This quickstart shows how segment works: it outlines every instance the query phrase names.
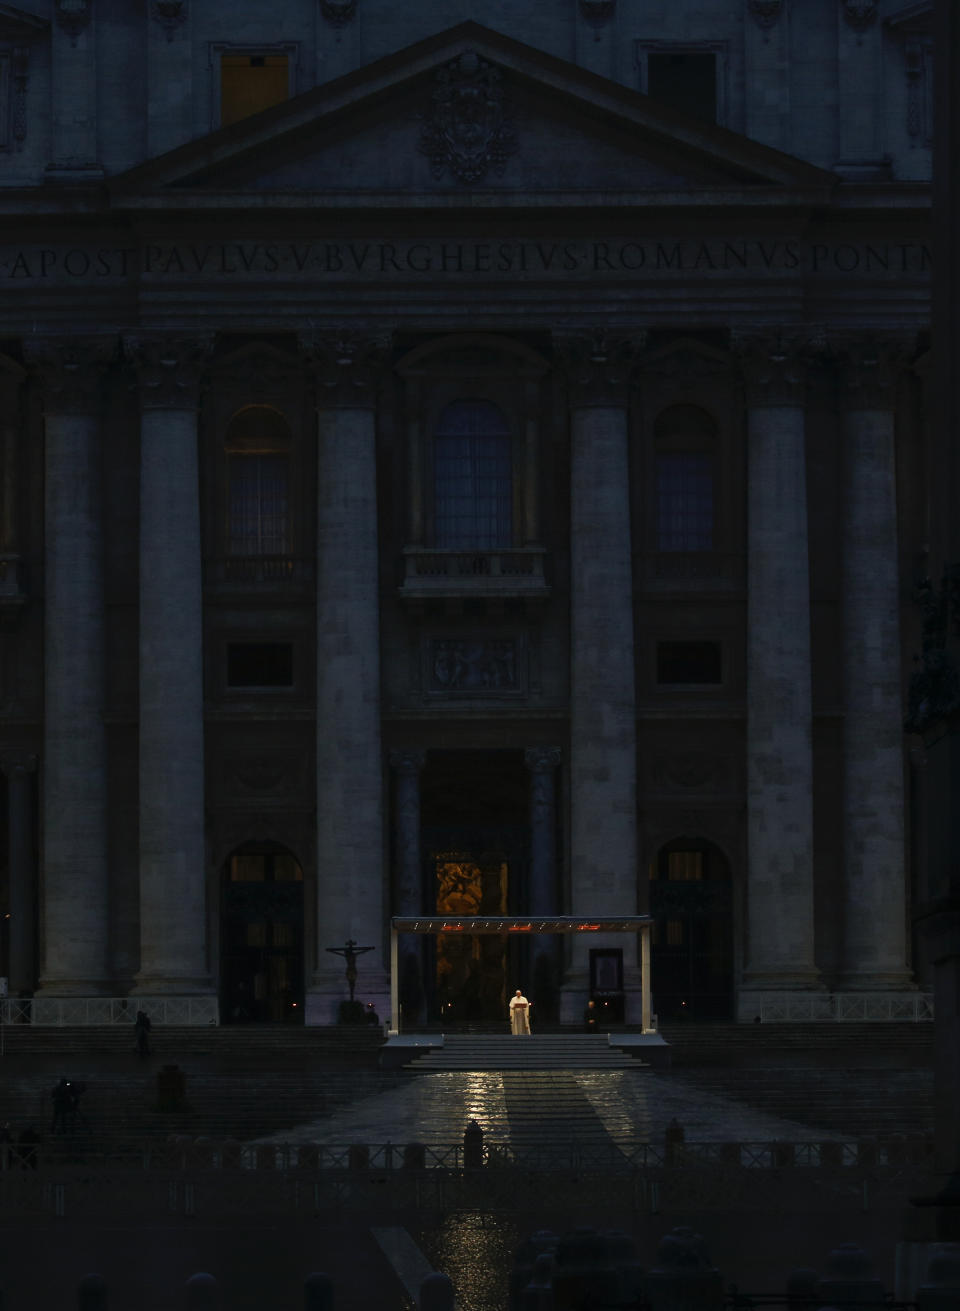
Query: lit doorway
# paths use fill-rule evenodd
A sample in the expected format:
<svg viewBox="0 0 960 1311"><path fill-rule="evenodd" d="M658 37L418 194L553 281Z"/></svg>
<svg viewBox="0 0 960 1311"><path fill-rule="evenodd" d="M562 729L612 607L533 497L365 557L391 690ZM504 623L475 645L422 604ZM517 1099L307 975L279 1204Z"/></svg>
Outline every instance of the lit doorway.
<svg viewBox="0 0 960 1311"><path fill-rule="evenodd" d="M507 1012L507 988L508 944L507 935L472 935L440 933L435 942L436 972L436 1001L438 1017L445 1022L468 1023L501 1019ZM484 916L490 917L507 913L509 864L502 852L475 853L459 851L434 852L437 914Z"/></svg>
<svg viewBox="0 0 960 1311"><path fill-rule="evenodd" d="M682 839L663 846L650 866L650 913L654 918L651 943L653 1009L660 1019L729 1020L733 1014L733 935L731 874L728 862L718 847L705 840Z"/></svg>
<svg viewBox="0 0 960 1311"><path fill-rule="evenodd" d="M249 845L239 848L226 860L222 874L221 907L221 1013L225 1023L303 1023L304 1001L303 923L304 919L303 871L292 853L278 846Z"/></svg>

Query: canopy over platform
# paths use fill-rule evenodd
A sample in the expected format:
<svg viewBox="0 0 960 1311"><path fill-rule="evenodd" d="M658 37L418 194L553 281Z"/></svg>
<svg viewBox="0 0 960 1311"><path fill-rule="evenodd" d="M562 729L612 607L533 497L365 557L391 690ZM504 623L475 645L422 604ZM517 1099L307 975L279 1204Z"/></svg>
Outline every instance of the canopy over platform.
<svg viewBox="0 0 960 1311"><path fill-rule="evenodd" d="M476 934L558 934L628 932L641 934L642 1031L651 1032L650 961L650 932L654 920L649 914L615 917L556 916L498 916L494 917L437 915L432 916L401 917L397 916L391 918L391 1034L398 1034L400 1029L398 939L400 933L431 935L453 933Z"/></svg>

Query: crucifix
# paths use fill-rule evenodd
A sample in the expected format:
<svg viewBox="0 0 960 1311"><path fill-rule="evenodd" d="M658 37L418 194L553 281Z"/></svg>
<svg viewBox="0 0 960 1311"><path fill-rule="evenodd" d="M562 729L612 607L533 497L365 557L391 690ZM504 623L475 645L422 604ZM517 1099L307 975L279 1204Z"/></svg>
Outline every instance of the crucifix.
<svg viewBox="0 0 960 1311"><path fill-rule="evenodd" d="M374 946L358 947L356 941L351 938L347 940L343 947L327 947L327 951L344 957L346 964L346 976L349 988L350 1002L354 1002L354 994L357 977L356 961L358 956L375 949Z"/></svg>

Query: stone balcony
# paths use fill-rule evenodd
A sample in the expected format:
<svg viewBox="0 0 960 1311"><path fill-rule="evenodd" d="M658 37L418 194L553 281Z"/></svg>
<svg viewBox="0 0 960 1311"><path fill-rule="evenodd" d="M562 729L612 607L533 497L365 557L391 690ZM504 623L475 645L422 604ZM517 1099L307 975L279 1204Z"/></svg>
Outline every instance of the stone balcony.
<svg viewBox="0 0 960 1311"><path fill-rule="evenodd" d="M470 598L543 600L551 594L544 573L546 550L541 545L521 547L469 550L408 546L403 549L404 579L399 591L403 599L412 602L439 599L465 600Z"/></svg>
<svg viewBox="0 0 960 1311"><path fill-rule="evenodd" d="M205 562L205 582L207 586L227 591L243 590L252 586L259 588L271 586L285 590L302 588L312 584L314 575L314 562L312 558L304 558L285 555L239 555L217 558L208 558Z"/></svg>

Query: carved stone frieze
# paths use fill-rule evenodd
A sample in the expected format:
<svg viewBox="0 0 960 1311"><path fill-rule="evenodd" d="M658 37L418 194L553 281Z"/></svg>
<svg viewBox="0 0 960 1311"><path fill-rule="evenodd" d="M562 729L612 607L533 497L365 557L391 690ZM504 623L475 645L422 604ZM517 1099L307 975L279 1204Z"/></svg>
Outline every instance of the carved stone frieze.
<svg viewBox="0 0 960 1311"><path fill-rule="evenodd" d="M646 333L639 331L628 336L609 336L601 332L593 335L559 337L555 339L555 347L565 375L572 408L590 406L625 405L630 381L641 357L646 341Z"/></svg>
<svg viewBox="0 0 960 1311"><path fill-rule="evenodd" d="M55 15L58 23L71 39L71 44L75 46L77 37L88 25L91 18L92 0L55 0Z"/></svg>
<svg viewBox="0 0 960 1311"><path fill-rule="evenodd" d="M357 6L357 0L320 0L320 10L325 20L337 28L343 27L355 17Z"/></svg>
<svg viewBox="0 0 960 1311"><path fill-rule="evenodd" d="M389 363L390 337L388 333L359 333L342 329L322 329L300 335L299 344L315 382L317 408L373 406L378 389Z"/></svg>
<svg viewBox="0 0 960 1311"><path fill-rule="evenodd" d="M521 696L526 688L524 661L525 642L516 637L504 638L442 638L426 639L424 657L426 691L432 695L443 695L451 697Z"/></svg>
<svg viewBox="0 0 960 1311"><path fill-rule="evenodd" d="M866 30L876 19L878 10L877 0L841 0L842 12L849 25L855 30L859 32Z"/></svg>
<svg viewBox="0 0 960 1311"><path fill-rule="evenodd" d="M262 748L235 755L231 754L223 763L223 778L226 789L230 795L290 796L303 794L305 788L306 762L303 752Z"/></svg>
<svg viewBox="0 0 960 1311"><path fill-rule="evenodd" d="M152 18L165 30L167 42L172 42L177 28L185 24L188 14L187 0L153 0L151 8Z"/></svg>
<svg viewBox="0 0 960 1311"><path fill-rule="evenodd" d="M101 381L106 368L116 358L116 340L110 337L66 338L31 337L25 340L24 353L27 361L41 376L43 387L43 403L46 414L92 414L98 411L101 398Z"/></svg>
<svg viewBox="0 0 960 1311"><path fill-rule="evenodd" d="M140 388L141 403L144 409L191 409L197 407L201 378L213 347L213 334L201 334L196 336L130 335L124 339L125 353L136 369Z"/></svg>
<svg viewBox="0 0 960 1311"><path fill-rule="evenodd" d="M561 761L562 755L560 748L554 747L534 747L525 749L524 756L526 767L533 773L550 773L558 767Z"/></svg>
<svg viewBox="0 0 960 1311"><path fill-rule="evenodd" d="M216 362L210 366L210 377L215 378L218 386L225 389L234 388L241 392L248 403L269 400L281 400L289 396L292 377L301 367L300 362L267 348L241 353L238 357Z"/></svg>
<svg viewBox="0 0 960 1311"><path fill-rule="evenodd" d="M439 180L448 170L459 181L468 185L480 181L491 171L499 177L503 174L508 156L517 150L516 130L503 91L501 74L494 66L472 51L466 51L437 72L430 108L423 113L419 150L429 158L432 175Z"/></svg>
<svg viewBox="0 0 960 1311"><path fill-rule="evenodd" d="M784 0L747 0L748 11L756 23L763 29L768 29L774 26L780 17L784 7Z"/></svg>
<svg viewBox="0 0 960 1311"><path fill-rule="evenodd" d="M862 339L833 343L833 352L839 364L843 398L847 408L862 410L891 409L895 403L897 379L907 360L907 343L897 340L868 337Z"/></svg>
<svg viewBox="0 0 960 1311"><path fill-rule="evenodd" d="M733 350L739 358L749 406L797 406L803 404L807 366L825 346L823 334L813 330L791 330L750 333L734 333L732 341Z"/></svg>
<svg viewBox="0 0 960 1311"><path fill-rule="evenodd" d="M715 785L724 777L729 777L729 761L720 756L698 751L692 751L662 756L654 762L653 775L656 783L688 789L702 789Z"/></svg>
<svg viewBox="0 0 960 1311"><path fill-rule="evenodd" d="M721 352L701 346L694 342L681 342L663 349L651 352L642 359L641 367L644 374L656 376L680 385L730 374L732 365L730 360L724 358Z"/></svg>

